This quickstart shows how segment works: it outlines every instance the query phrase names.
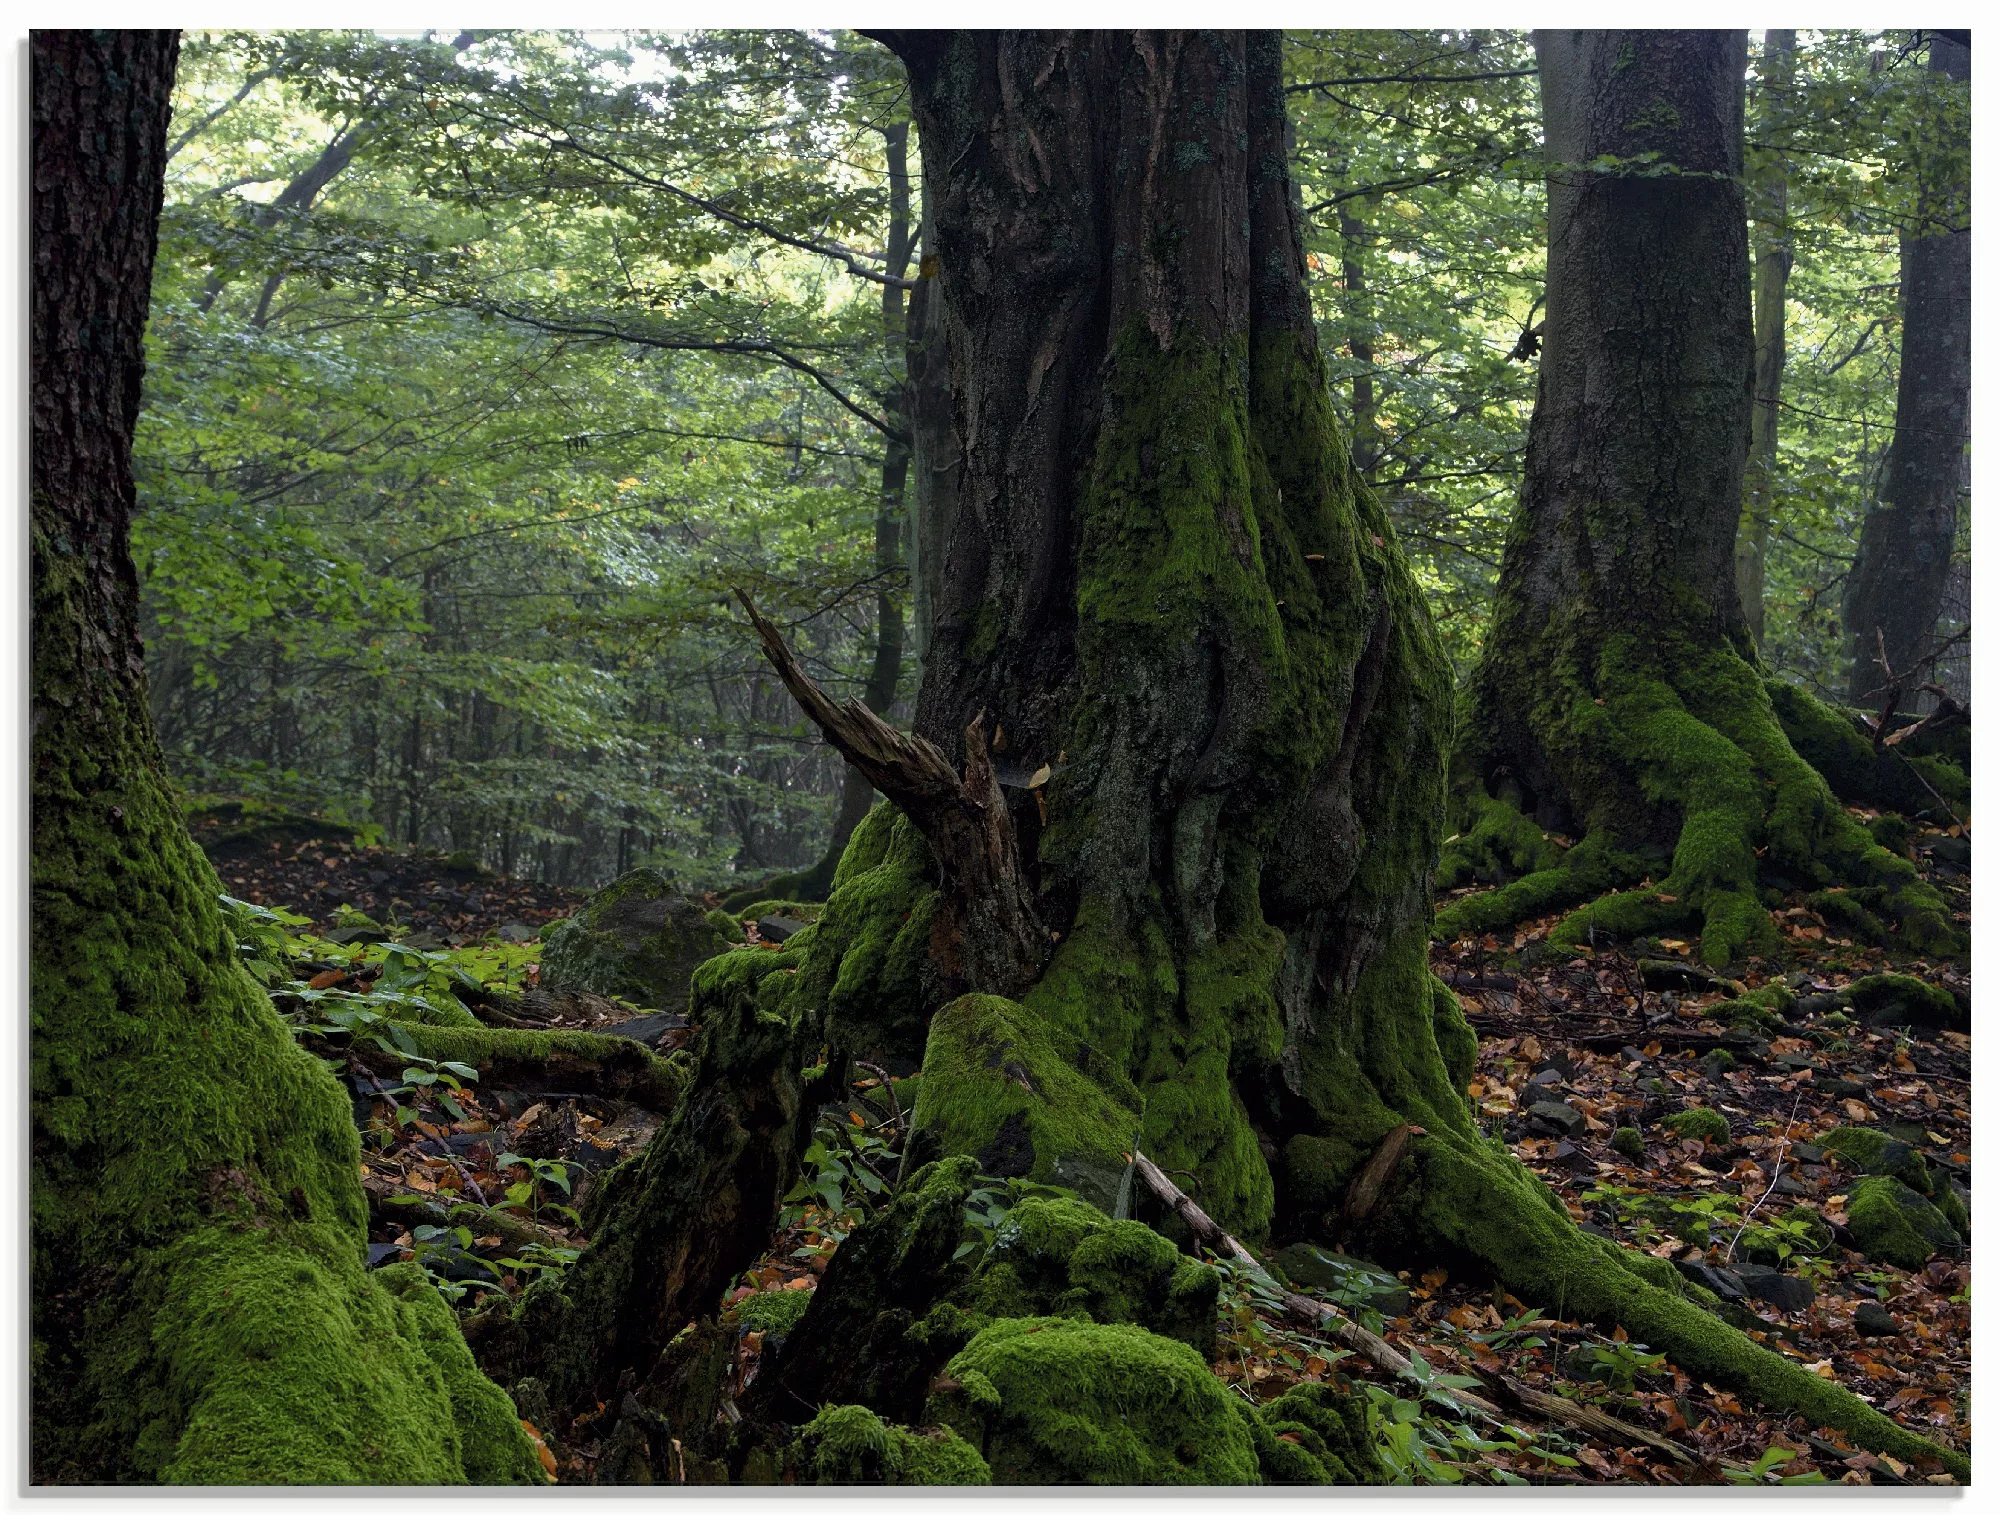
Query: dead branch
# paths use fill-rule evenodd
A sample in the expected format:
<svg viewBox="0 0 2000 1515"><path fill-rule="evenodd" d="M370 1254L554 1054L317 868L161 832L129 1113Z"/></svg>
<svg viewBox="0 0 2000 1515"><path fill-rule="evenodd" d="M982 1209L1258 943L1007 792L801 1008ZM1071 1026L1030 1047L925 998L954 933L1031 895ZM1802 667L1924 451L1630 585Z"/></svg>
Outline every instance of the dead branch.
<svg viewBox="0 0 2000 1515"><path fill-rule="evenodd" d="M1683 1464L1693 1465L1692 1455L1672 1441L1619 1420L1593 1408L1539 1392L1501 1374L1480 1375L1527 1413L1625 1444L1647 1446ZM1336 1307L1279 1287L1287 1313L1299 1324L1319 1331L1382 1370L1400 1376L1410 1376L1411 1361L1387 1341L1341 1316ZM1154 1195L1178 1214L1202 1243L1233 1258L1278 1287L1264 1267L1238 1240L1223 1230L1143 1154L1134 1153L1136 1173ZM1461 1390L1442 1390L1458 1403L1498 1420L1506 1418L1499 1404Z"/></svg>
<svg viewBox="0 0 2000 1515"><path fill-rule="evenodd" d="M1051 935L1040 920L1020 856L1016 832L990 758L983 711L964 728L964 776L954 773L944 754L923 736L901 733L857 699L835 704L814 682L778 631L739 587L734 591L757 631L764 653L789 692L827 740L879 792L899 807L925 836L942 875L945 910L931 945L941 1000L972 990L1015 997L1036 980L1049 949Z"/></svg>
<svg viewBox="0 0 2000 1515"><path fill-rule="evenodd" d="M1343 1229L1350 1230L1362 1224L1381 1202L1391 1179L1413 1135L1422 1134L1422 1127L1398 1125L1386 1134L1375 1152L1351 1183L1344 1200L1341 1218Z"/></svg>

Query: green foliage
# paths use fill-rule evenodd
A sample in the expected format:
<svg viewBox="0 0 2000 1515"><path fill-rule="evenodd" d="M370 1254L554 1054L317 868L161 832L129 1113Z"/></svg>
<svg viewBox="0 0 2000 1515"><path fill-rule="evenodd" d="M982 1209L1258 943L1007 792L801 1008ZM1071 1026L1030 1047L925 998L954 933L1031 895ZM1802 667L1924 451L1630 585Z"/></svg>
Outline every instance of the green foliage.
<svg viewBox="0 0 2000 1515"><path fill-rule="evenodd" d="M1692 1139L1721 1144L1729 1141L1730 1133L1727 1119L1720 1111L1704 1106L1678 1112L1663 1119L1662 1125L1681 1139Z"/></svg>

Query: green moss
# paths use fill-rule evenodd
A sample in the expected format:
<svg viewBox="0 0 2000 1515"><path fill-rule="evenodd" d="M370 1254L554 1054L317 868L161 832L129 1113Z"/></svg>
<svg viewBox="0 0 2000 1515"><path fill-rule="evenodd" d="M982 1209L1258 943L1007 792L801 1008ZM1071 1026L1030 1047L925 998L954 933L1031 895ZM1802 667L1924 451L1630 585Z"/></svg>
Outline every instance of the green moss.
<svg viewBox="0 0 2000 1515"><path fill-rule="evenodd" d="M740 931L740 927L767 916L779 916L809 924L820 919L826 910L825 902L804 902L775 898L758 901L730 916L732 928Z"/></svg>
<svg viewBox="0 0 2000 1515"><path fill-rule="evenodd" d="M1767 695L1793 750L1823 777L1836 795L1846 803L1886 807L1910 815L1928 815L1942 822L1947 818L1938 805L1938 794L1962 813L1970 806L1969 747L1954 746L1958 762L1938 755L1888 750L1877 754L1853 714L1819 700L1800 687L1780 679L1766 680Z"/></svg>
<svg viewBox="0 0 2000 1515"><path fill-rule="evenodd" d="M1474 780L1461 802L1465 812L1459 833L1444 842L1436 877L1438 890L1455 889L1474 882L1499 883L1506 878L1550 870L1560 866L1562 856L1537 824L1522 814L1515 801L1487 796Z"/></svg>
<svg viewBox="0 0 2000 1515"><path fill-rule="evenodd" d="M996 1484L1205 1485L1257 1483L1261 1477L1251 1436L1222 1383L1190 1348L1134 1326L1096 1324L1060 1317L1026 1317L999 1321L981 1331L946 1367L927 1417L954 1428L983 1453Z"/></svg>
<svg viewBox="0 0 2000 1515"><path fill-rule="evenodd" d="M1614 1151L1634 1162L1644 1159L1645 1151L1642 1133L1635 1127L1621 1126L1613 1132L1610 1144Z"/></svg>
<svg viewBox="0 0 2000 1515"><path fill-rule="evenodd" d="M1189 1345L1206 1360L1215 1350L1220 1277L1214 1268L1185 1257L1166 1238L1138 1222L1109 1220L1098 1209L1075 1200L1028 1197L1014 1207L996 1235L977 1278L962 1298L967 1309L989 1315L1077 1315L1104 1324L1134 1324Z"/></svg>
<svg viewBox="0 0 2000 1515"><path fill-rule="evenodd" d="M986 1466L977 1452L948 1427L913 1431L885 1423L873 1412L859 1405L827 1406L801 1431L799 1457L805 1475L800 1481L815 1484L878 1484L896 1486L983 1486L992 1482Z"/></svg>
<svg viewBox="0 0 2000 1515"><path fill-rule="evenodd" d="M741 931L720 929L664 874L653 868L634 869L597 893L569 920L544 938L542 981L551 988L572 988L625 999L646 1008L683 1012L689 1007L689 977L701 962L741 942Z"/></svg>
<svg viewBox="0 0 2000 1515"><path fill-rule="evenodd" d="M1970 1017L1949 991L1906 974L1875 974L1852 981L1843 991L1843 999L1870 1024L1905 1024L1941 1029L1970 1030Z"/></svg>
<svg viewBox="0 0 2000 1515"><path fill-rule="evenodd" d="M725 1320L752 1330L782 1335L793 1328L812 1302L812 1291L792 1289L761 1290L744 1298L727 1312Z"/></svg>
<svg viewBox="0 0 2000 1515"><path fill-rule="evenodd" d="M1895 1178L1922 1195L1929 1196L1933 1188L1929 1167L1917 1149L1878 1130L1860 1126L1841 1126L1819 1138L1819 1144L1837 1156L1844 1166L1855 1172Z"/></svg>
<svg viewBox="0 0 2000 1515"><path fill-rule="evenodd" d="M605 1094L630 1100L660 1113L673 1111L691 1078L688 1060L679 1054L665 1059L632 1039L582 1031L538 1031L456 1026L410 1025L407 1033L422 1055L437 1061L461 1061L481 1070L484 1083L501 1087L522 1083L531 1087L566 1088L586 1069L591 1085Z"/></svg>
<svg viewBox="0 0 2000 1515"><path fill-rule="evenodd" d="M1560 861L1495 890L1461 899L1437 913L1434 932L1440 941L1504 929L1518 922L1589 901L1640 877L1646 869L1642 859L1614 847L1604 833L1594 833L1563 854Z"/></svg>
<svg viewBox="0 0 2000 1515"><path fill-rule="evenodd" d="M1138 1094L1103 1054L1079 1040L1043 1025L1022 1005L994 996L968 995L942 1008L931 1023L912 1129L936 1134L945 1153L972 1155L985 1173L1071 1187L1109 1211L1141 1125Z"/></svg>
<svg viewBox="0 0 2000 1515"><path fill-rule="evenodd" d="M1875 1177L1862 1179L1849 1194L1845 1220L1860 1250L1870 1259L1912 1270L1920 1269L1937 1252L1957 1256L1961 1250L1959 1235L1950 1222L1926 1197L1893 1178Z"/></svg>
<svg viewBox="0 0 2000 1515"><path fill-rule="evenodd" d="M1432 1022L1433 1035L1453 1088L1462 1091L1468 1088L1476 1066L1478 1047L1478 1036L1466 1019L1462 1006L1455 992L1434 974L1431 979L1433 1007Z"/></svg>
<svg viewBox="0 0 2000 1515"><path fill-rule="evenodd" d="M1682 1139L1694 1139L1721 1144L1727 1143L1731 1135L1728 1122L1721 1112L1710 1107L1698 1107L1681 1111L1664 1118L1661 1125Z"/></svg>
<svg viewBox="0 0 2000 1515"><path fill-rule="evenodd" d="M493 1387L478 1376L447 1308L434 1291L402 1297L363 1265L367 1218L351 1104L329 1067L300 1047L241 966L218 908L219 879L188 837L159 769L143 711L93 698L55 705L35 734L30 1191L35 1477L45 1482L438 1483L542 1480L531 1446ZM56 699L63 674L39 667L40 694Z"/></svg>
<svg viewBox="0 0 2000 1515"><path fill-rule="evenodd" d="M1969 1243L1971 1239L1971 1224L1969 1207L1956 1186L1946 1181L1938 1184L1932 1197L1934 1205L1962 1240Z"/></svg>
<svg viewBox="0 0 2000 1515"><path fill-rule="evenodd" d="M1383 1484L1391 1481L1378 1452L1369 1403L1357 1393L1341 1391L1326 1383L1302 1383L1244 1416L1251 1425L1266 1483L1329 1485Z"/></svg>

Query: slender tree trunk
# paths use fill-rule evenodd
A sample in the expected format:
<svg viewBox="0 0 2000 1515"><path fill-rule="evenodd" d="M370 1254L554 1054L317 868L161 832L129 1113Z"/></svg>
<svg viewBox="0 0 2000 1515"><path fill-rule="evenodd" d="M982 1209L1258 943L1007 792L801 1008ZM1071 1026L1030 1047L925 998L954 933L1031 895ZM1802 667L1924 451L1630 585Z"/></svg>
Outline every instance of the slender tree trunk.
<svg viewBox="0 0 2000 1515"><path fill-rule="evenodd" d="M1367 226L1354 211L1354 201L1342 201L1337 215L1342 246L1343 312L1347 324L1349 353L1359 368L1351 380L1353 452L1355 467L1365 480L1372 476L1381 452L1377 430L1373 369L1375 353L1372 341L1372 314L1362 259L1369 239Z"/></svg>
<svg viewBox="0 0 2000 1515"><path fill-rule="evenodd" d="M145 328L177 37L162 31L38 31L31 36L33 202L31 547L32 645L31 1244L32 1476L39 1481L272 1483L538 1481L535 1459L503 1394L477 1374L448 1309L415 1266L365 1273L366 1205L356 1176L358 1143L348 1098L322 1063L299 1048L241 965L217 904L219 880L187 835L163 768L148 711L129 528L133 499L130 446L140 402Z"/></svg>
<svg viewBox="0 0 2000 1515"><path fill-rule="evenodd" d="M1895 427L1879 500L1867 514L1843 606L1850 641L1849 703L1863 707L1880 704L1887 681L1878 660L1882 648L1895 675L1901 676L1932 651L1938 613L1950 571L1969 442L1972 290L1969 187L1959 176L1963 143L1921 142L1911 171L1923 176L1918 225L1902 241L1903 326ZM1928 68L1941 92L1969 82L1970 48L1934 32ZM1919 701L1918 679L1905 680L1902 709Z"/></svg>
<svg viewBox="0 0 2000 1515"><path fill-rule="evenodd" d="M1776 473L1779 409L1786 341L1786 290L1794 257L1788 217L1788 165L1775 147L1750 154L1749 196L1754 256L1754 317L1755 368L1750 450L1735 555L1738 596L1753 643L1761 647L1764 637L1764 578ZM1765 34L1760 72L1767 122L1776 114L1778 98L1792 86L1796 30L1768 29Z"/></svg>

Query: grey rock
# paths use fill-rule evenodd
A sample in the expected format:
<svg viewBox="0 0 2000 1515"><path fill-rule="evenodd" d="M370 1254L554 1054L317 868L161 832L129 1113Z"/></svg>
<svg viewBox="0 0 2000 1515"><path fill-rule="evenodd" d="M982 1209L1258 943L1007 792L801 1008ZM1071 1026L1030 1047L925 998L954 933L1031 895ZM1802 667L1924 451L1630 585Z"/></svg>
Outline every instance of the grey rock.
<svg viewBox="0 0 2000 1515"><path fill-rule="evenodd" d="M1692 1261L1677 1261L1675 1267L1690 1281L1707 1288L1726 1301L1741 1301L1745 1296L1744 1286L1736 1273L1729 1269Z"/></svg>
<svg viewBox="0 0 2000 1515"><path fill-rule="evenodd" d="M691 974L697 966L731 946L697 904L678 891L666 874L644 867L627 874L589 900L576 915L545 935L541 982L547 987L579 989L628 1000L647 1009L685 1011L689 1006Z"/></svg>
<svg viewBox="0 0 2000 1515"><path fill-rule="evenodd" d="M1548 1134L1573 1137L1584 1131L1585 1116L1566 1102L1543 1100L1530 1105L1527 1112L1531 1125L1538 1126Z"/></svg>
<svg viewBox="0 0 2000 1515"><path fill-rule="evenodd" d="M502 940L513 943L524 943L535 940L537 935L536 930L519 921L509 921L502 924L497 930L497 934Z"/></svg>
<svg viewBox="0 0 2000 1515"><path fill-rule="evenodd" d="M1903 1328L1879 1302L1865 1299L1857 1305L1853 1318L1854 1326L1858 1334L1864 1337L1889 1337L1901 1335Z"/></svg>
<svg viewBox="0 0 2000 1515"><path fill-rule="evenodd" d="M783 942L810 923L778 915L759 917L755 923L760 937L767 942Z"/></svg>
<svg viewBox="0 0 2000 1515"><path fill-rule="evenodd" d="M1734 1269L1747 1295L1773 1305L1785 1313L1796 1313L1808 1307L1816 1296L1816 1291L1803 1279L1758 1264L1741 1264Z"/></svg>

